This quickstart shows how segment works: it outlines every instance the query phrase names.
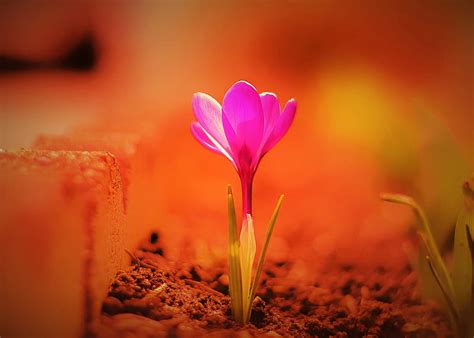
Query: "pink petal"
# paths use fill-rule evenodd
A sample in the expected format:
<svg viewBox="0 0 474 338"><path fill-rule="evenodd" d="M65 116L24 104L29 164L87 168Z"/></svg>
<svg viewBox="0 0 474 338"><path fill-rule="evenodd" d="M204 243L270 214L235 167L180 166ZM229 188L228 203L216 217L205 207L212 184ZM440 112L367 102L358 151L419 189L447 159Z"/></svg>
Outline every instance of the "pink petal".
<svg viewBox="0 0 474 338"><path fill-rule="evenodd" d="M225 113L224 115L223 113L222 118L223 125L231 151L232 155L233 162L235 163L237 171L240 173L243 171L248 170L253 159L253 155L249 154L249 149L245 145L242 139L236 133L231 124Z"/></svg>
<svg viewBox="0 0 474 338"><path fill-rule="evenodd" d="M221 153L218 148L215 147L212 142L205 133L201 125L197 122L193 122L191 125L191 132L198 142L206 148L212 151L217 153Z"/></svg>
<svg viewBox="0 0 474 338"><path fill-rule="evenodd" d="M280 114L280 106L277 97L274 93L265 92L260 94L261 104L262 102L262 108L264 116L264 130L263 143L267 140L270 135L273 128L275 122L278 118Z"/></svg>
<svg viewBox="0 0 474 338"><path fill-rule="evenodd" d="M221 154L225 156L235 165L235 163L227 150L222 147L210 134L208 134L198 122L193 122L191 125L191 132L198 142L206 148L214 152Z"/></svg>
<svg viewBox="0 0 474 338"><path fill-rule="evenodd" d="M223 118L224 131L226 135L233 153L236 154L244 147L250 156L257 155L263 135L264 121L262 106L259 94L253 86L244 81L239 81L232 86L227 92L224 97L222 110Z"/></svg>
<svg viewBox="0 0 474 338"><path fill-rule="evenodd" d="M224 130L229 144L231 149L233 148L237 150L241 147L243 143L243 139L238 136L230 122L229 119L226 114L222 114L222 121Z"/></svg>
<svg viewBox="0 0 474 338"><path fill-rule="evenodd" d="M222 110L220 104L212 97L206 94L202 93L197 93L193 95L192 105L194 113L196 118L204 130L214 138L223 148L227 150L229 149L227 140L224 131L222 124Z"/></svg>
<svg viewBox="0 0 474 338"><path fill-rule="evenodd" d="M279 142L284 135L285 135L292 123L296 112L297 104L295 100L291 98L286 104L283 111L278 119L275 123L274 127L271 133L262 150L262 156L272 148L275 144Z"/></svg>

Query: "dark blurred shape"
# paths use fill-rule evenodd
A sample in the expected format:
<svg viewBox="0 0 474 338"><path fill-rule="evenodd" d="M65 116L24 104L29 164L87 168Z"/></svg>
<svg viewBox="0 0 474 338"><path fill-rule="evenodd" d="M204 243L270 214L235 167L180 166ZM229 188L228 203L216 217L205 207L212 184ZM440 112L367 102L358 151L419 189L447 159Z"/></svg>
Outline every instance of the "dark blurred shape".
<svg viewBox="0 0 474 338"><path fill-rule="evenodd" d="M97 50L95 42L92 35L87 35L73 48L71 49L59 63L60 68L78 71L92 71L97 62Z"/></svg>
<svg viewBox="0 0 474 338"><path fill-rule="evenodd" d="M70 48L64 55L54 60L42 61L35 61L27 59L15 57L11 57L7 55L0 55L0 74L7 73L45 69L53 70L54 69L81 72L85 72L92 71L97 63L97 49L95 41L91 34L87 34Z"/></svg>
<svg viewBox="0 0 474 338"><path fill-rule="evenodd" d="M4 73L20 71L25 71L33 69L38 66L39 63L21 59L9 57L7 56L1 56L0 54L0 73Z"/></svg>

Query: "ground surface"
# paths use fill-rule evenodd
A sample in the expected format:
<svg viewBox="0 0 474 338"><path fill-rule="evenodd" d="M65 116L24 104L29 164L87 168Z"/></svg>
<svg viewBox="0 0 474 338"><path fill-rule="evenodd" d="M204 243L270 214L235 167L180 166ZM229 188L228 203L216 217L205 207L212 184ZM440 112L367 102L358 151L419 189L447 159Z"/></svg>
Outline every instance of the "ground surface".
<svg viewBox="0 0 474 338"><path fill-rule="evenodd" d="M311 283L300 284L295 276L298 270L294 267L299 263L284 261L268 261L265 266L262 282L255 301L250 325L237 325L230 317L228 290L228 279L224 263L205 269L197 264L189 262L171 262L163 253L158 234L154 232L140 250L130 254L132 258L132 265L129 270L118 273L109 291L109 295L103 305L103 324L100 337L194 337L199 336L222 337L276 337L280 336L305 337L450 337L449 325L442 313L433 305L422 303L416 287L416 277L408 267L388 270L380 266L370 268L354 265L329 262Z"/></svg>

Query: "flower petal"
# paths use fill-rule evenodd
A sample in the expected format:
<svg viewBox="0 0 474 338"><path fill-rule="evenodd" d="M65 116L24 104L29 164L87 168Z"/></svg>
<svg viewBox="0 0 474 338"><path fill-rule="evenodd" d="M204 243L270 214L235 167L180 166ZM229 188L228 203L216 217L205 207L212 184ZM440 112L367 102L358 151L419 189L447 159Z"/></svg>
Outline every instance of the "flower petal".
<svg viewBox="0 0 474 338"><path fill-rule="evenodd" d="M227 92L224 97L222 111L223 117L224 131L226 135L233 153L234 154L238 153L243 147L247 148L248 153L253 156L257 154L262 140L264 127L264 120L262 106L259 94L253 86L244 81L239 81L232 86ZM227 120L228 124L224 123L224 115Z"/></svg>
<svg viewBox="0 0 474 338"><path fill-rule="evenodd" d="M235 163L228 151L221 146L210 134L208 134L198 122L193 122L191 125L191 132L198 142L206 148L214 152L221 154L225 156L235 165Z"/></svg>
<svg viewBox="0 0 474 338"><path fill-rule="evenodd" d="M228 150L229 148L222 124L222 110L220 104L212 97L206 94L202 93L194 93L192 103L194 113L196 118L204 130L214 138L224 149Z"/></svg>
<svg viewBox="0 0 474 338"><path fill-rule="evenodd" d="M202 126L197 122L193 122L191 125L191 132L198 142L206 148L212 151L217 153L221 153L218 148L214 146L212 142L207 136L202 128Z"/></svg>
<svg viewBox="0 0 474 338"><path fill-rule="evenodd" d="M264 117L264 127L263 144L267 140L273 128L275 122L278 118L280 114L280 106L277 97L274 93L265 92L260 94L261 103Z"/></svg>
<svg viewBox="0 0 474 338"><path fill-rule="evenodd" d="M281 114L275 124L272 131L265 144L262 150L262 156L272 148L275 144L279 142L284 135L285 135L292 123L296 112L297 104L295 100L291 98L286 104Z"/></svg>
<svg viewBox="0 0 474 338"><path fill-rule="evenodd" d="M247 172L252 170L251 165L253 161L254 156L249 153L249 149L245 145L242 140L235 132L229 120L225 114L223 114L222 117L223 126L226 134L232 156L232 158L236 168L240 175Z"/></svg>

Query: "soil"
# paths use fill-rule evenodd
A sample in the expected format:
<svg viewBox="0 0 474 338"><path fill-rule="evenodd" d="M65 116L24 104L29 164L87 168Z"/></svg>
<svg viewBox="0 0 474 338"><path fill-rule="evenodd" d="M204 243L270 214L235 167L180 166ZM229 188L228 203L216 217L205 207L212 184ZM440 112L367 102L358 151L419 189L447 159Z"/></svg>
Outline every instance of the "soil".
<svg viewBox="0 0 474 338"><path fill-rule="evenodd" d="M449 325L441 310L433 304L423 303L417 289L416 275L406 266L389 270L381 266L369 268L356 265L342 264L332 261L325 266L311 283L301 284L292 279L296 262L280 261L267 261L254 304L250 324L240 325L231 320L228 291L228 278L224 262L205 269L195 262L174 262L167 259L160 244L159 234L155 232L136 252L131 253L132 265L128 271L119 272L110 287L108 296L103 305L103 324L99 336L104 338L113 337L281 337L451 337Z"/></svg>

